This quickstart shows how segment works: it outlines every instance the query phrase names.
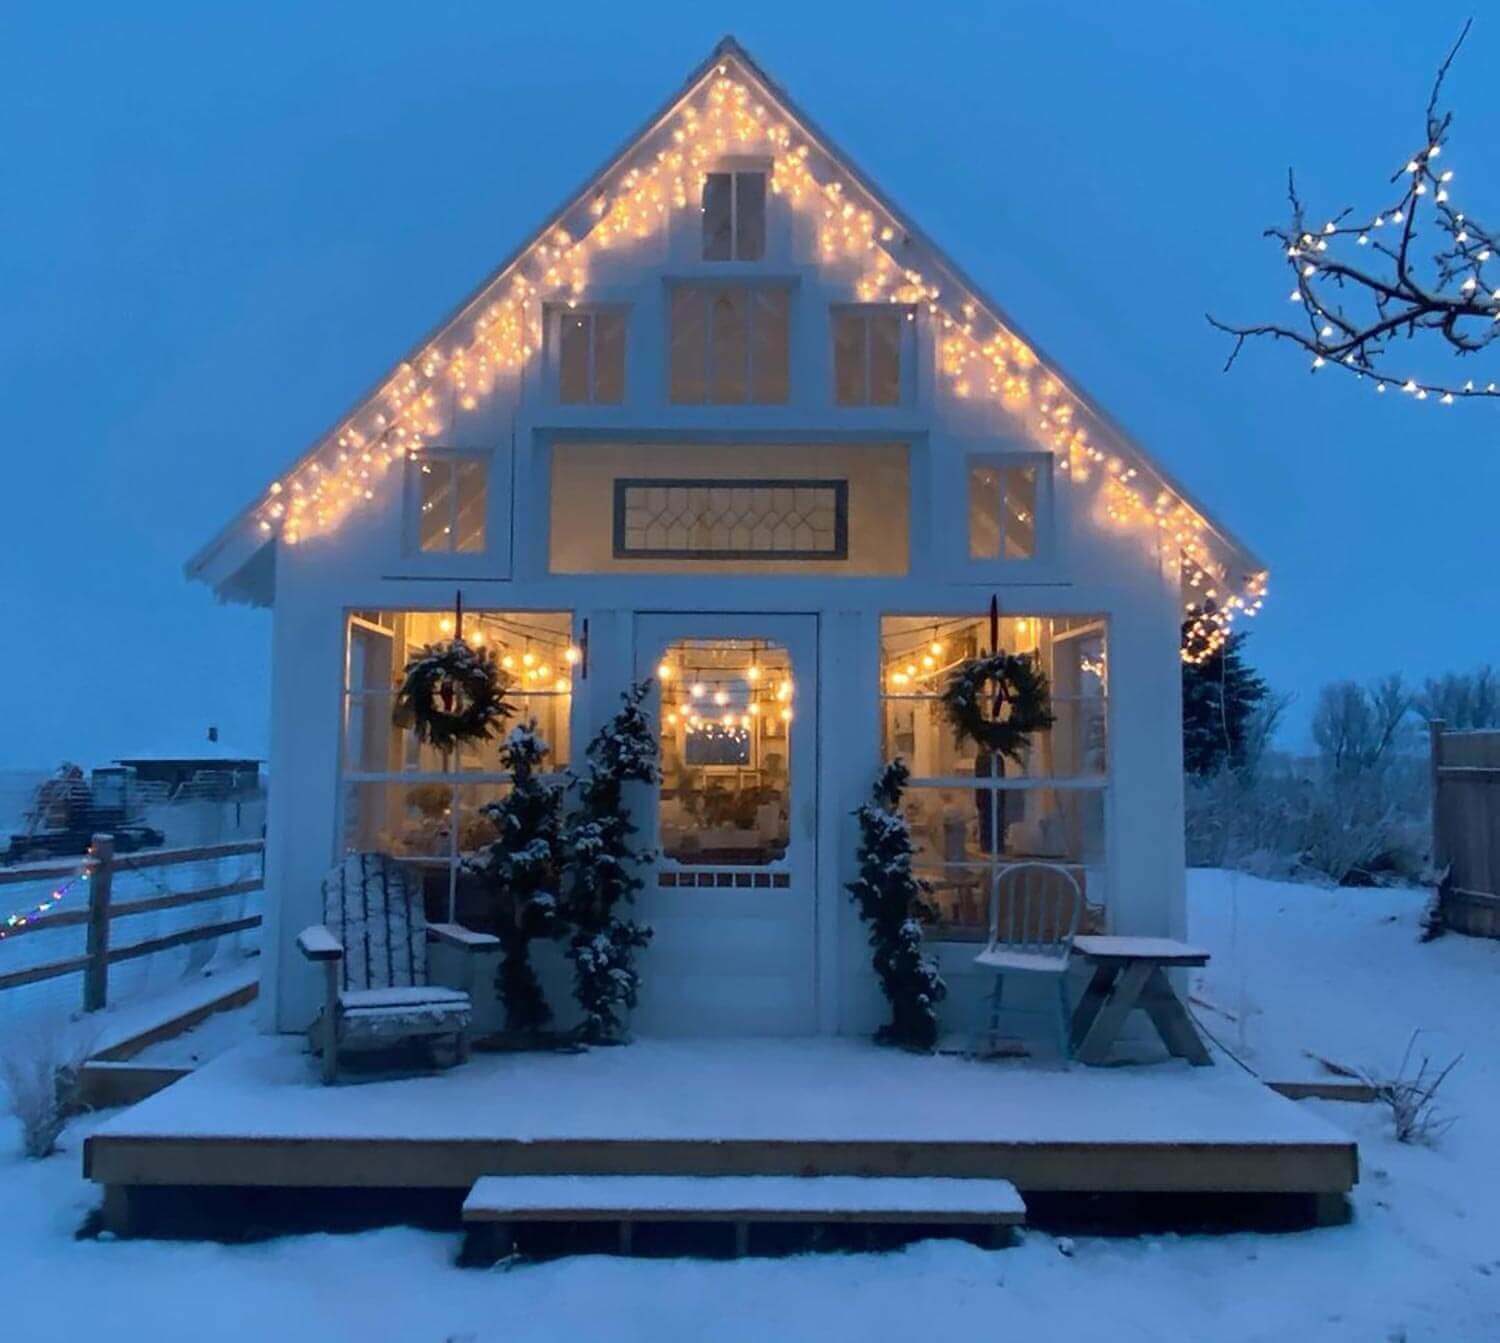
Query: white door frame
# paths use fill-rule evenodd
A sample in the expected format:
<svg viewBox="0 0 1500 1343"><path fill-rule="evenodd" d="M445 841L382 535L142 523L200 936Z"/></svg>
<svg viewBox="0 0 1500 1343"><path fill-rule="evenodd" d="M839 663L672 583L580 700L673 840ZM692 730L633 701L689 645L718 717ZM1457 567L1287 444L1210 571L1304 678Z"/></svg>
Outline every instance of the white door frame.
<svg viewBox="0 0 1500 1343"><path fill-rule="evenodd" d="M643 956L641 1007L634 1021L645 1034L815 1034L819 1029L820 989L818 811L818 615L640 611L635 615L635 676L656 679L658 663L669 644L688 639L760 639L786 647L792 664L793 716L788 737L788 847L785 859L764 869L783 886L744 886L745 868L726 864L713 887L663 888L657 879L660 872L713 874L712 863L696 869L661 861L648 873L640 901L642 920L656 927L656 937ZM659 791L654 788L643 818L644 843L659 847ZM660 723L660 689L652 697L652 714ZM729 875L736 880L730 887L716 883Z"/></svg>

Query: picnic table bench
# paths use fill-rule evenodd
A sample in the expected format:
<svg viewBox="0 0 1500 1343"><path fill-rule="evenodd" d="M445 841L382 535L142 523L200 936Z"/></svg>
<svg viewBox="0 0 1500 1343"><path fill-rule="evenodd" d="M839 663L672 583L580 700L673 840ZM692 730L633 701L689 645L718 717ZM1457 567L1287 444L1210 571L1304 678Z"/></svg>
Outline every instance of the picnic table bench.
<svg viewBox="0 0 1500 1343"><path fill-rule="evenodd" d="M1201 967L1211 959L1208 952L1169 938L1084 935L1074 938L1073 951L1092 963L1095 970L1071 1020L1070 1044L1073 1057L1085 1064L1104 1064L1130 1012L1138 1008L1146 1012L1170 1053L1200 1067L1214 1063L1181 999L1176 994L1165 972L1169 968Z"/></svg>

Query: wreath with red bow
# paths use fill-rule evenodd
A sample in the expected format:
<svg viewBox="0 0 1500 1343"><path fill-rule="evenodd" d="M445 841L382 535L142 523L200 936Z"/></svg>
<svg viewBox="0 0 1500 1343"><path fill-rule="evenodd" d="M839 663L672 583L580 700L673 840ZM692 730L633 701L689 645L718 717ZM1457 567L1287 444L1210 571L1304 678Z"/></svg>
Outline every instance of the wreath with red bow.
<svg viewBox="0 0 1500 1343"><path fill-rule="evenodd" d="M983 749L1021 764L1031 734L1051 728L1056 720L1050 709L1050 687L1048 678L1035 655L1000 652L967 660L954 670L941 697L958 742L973 741Z"/></svg>

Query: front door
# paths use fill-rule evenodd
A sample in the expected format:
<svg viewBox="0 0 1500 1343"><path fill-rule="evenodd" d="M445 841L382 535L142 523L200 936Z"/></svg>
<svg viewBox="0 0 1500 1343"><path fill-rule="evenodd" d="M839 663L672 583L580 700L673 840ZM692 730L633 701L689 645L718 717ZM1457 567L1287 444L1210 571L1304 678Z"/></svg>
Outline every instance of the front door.
<svg viewBox="0 0 1500 1343"><path fill-rule="evenodd" d="M636 674L656 682L662 774L650 810L651 841L659 855L639 904L642 916L656 932L643 958L641 1000L633 1023L644 1034L795 1035L816 1032L816 615L642 614L636 624Z"/></svg>

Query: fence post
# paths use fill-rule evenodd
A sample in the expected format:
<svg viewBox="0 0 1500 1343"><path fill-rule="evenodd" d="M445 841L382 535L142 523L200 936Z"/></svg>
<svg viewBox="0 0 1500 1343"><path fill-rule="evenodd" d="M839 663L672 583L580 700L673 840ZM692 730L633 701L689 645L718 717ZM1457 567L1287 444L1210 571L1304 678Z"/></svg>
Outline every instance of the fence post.
<svg viewBox="0 0 1500 1343"><path fill-rule="evenodd" d="M91 852L94 862L88 881L89 894L86 950L89 960L84 972L84 1012L103 1010L107 1003L109 937L114 851L114 836L106 834L95 834L92 839Z"/></svg>
<svg viewBox="0 0 1500 1343"><path fill-rule="evenodd" d="M1444 852L1440 807L1442 739L1446 724L1443 719L1432 719L1428 721L1430 746L1431 832L1432 868L1440 871L1447 861Z"/></svg>

